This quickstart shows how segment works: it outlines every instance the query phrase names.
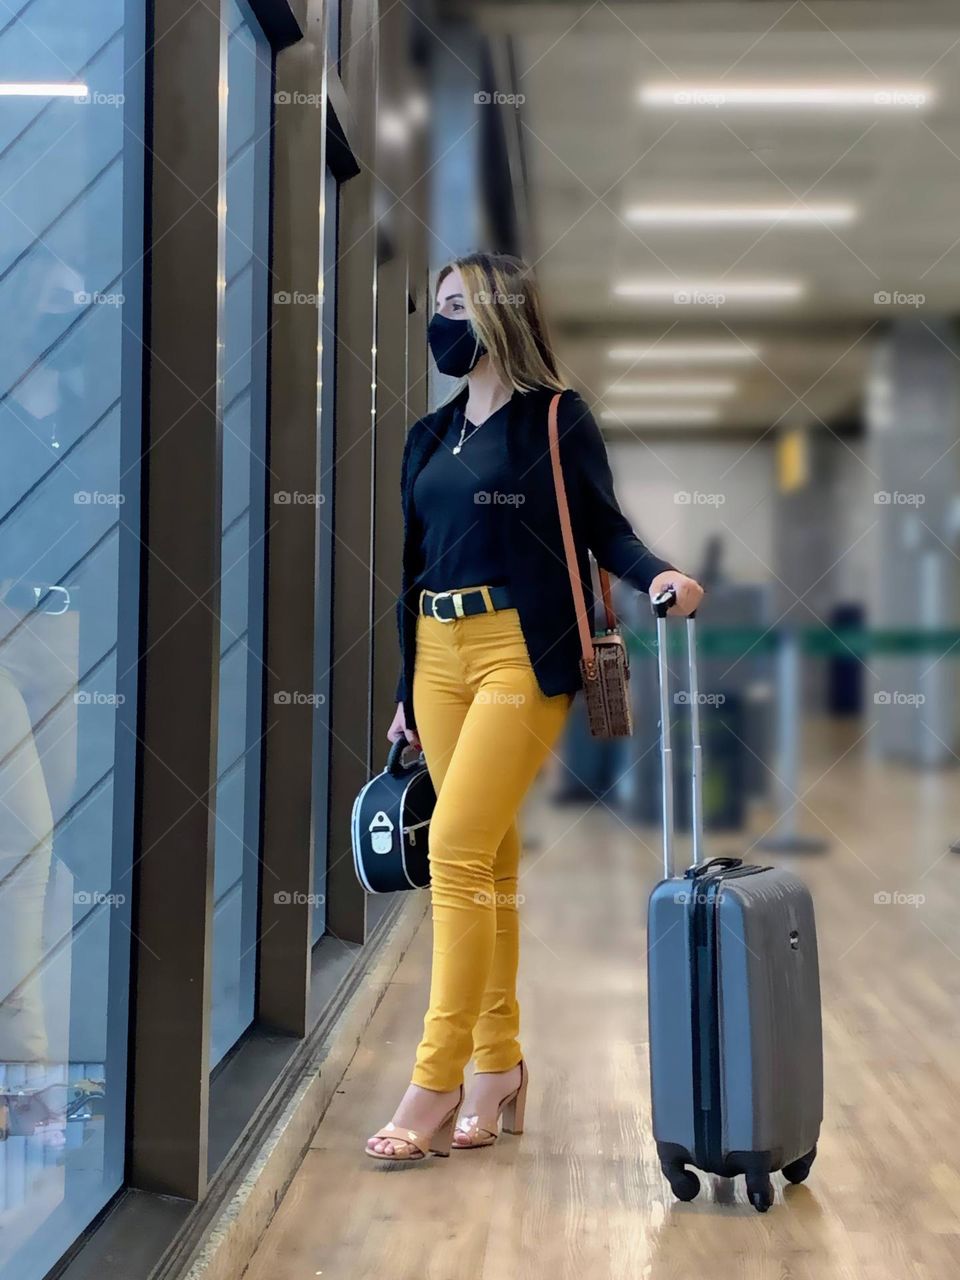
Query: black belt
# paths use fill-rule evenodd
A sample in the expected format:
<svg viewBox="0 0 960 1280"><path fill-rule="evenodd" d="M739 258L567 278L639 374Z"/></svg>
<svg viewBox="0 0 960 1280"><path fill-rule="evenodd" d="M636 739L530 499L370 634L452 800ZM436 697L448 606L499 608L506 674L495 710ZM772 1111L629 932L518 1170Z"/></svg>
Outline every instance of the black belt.
<svg viewBox="0 0 960 1280"><path fill-rule="evenodd" d="M453 591L434 592L423 589L420 598L420 614L444 622L452 622L459 618L513 607L508 586L502 585L484 589L477 587ZM485 593L489 598L492 609L488 607Z"/></svg>

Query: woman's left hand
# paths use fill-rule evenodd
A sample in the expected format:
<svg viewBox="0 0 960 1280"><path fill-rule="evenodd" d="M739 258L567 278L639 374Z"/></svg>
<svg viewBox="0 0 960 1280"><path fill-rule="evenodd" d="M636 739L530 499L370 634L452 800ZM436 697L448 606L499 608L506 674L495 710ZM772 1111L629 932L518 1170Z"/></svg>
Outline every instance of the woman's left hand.
<svg viewBox="0 0 960 1280"><path fill-rule="evenodd" d="M688 616L697 609L703 597L703 588L693 579L675 570L667 570L657 575L651 582L649 592L651 599L664 590L673 589L677 598L677 603L668 610L669 615Z"/></svg>

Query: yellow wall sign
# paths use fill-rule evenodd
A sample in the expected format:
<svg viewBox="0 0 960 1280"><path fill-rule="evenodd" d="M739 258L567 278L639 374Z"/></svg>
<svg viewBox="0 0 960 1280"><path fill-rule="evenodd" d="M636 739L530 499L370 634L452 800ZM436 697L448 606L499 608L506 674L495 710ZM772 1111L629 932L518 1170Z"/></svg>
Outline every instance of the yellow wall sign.
<svg viewBox="0 0 960 1280"><path fill-rule="evenodd" d="M807 433L804 428L793 428L782 433L778 438L777 455L778 484L781 492L788 493L804 487L809 482L809 453Z"/></svg>

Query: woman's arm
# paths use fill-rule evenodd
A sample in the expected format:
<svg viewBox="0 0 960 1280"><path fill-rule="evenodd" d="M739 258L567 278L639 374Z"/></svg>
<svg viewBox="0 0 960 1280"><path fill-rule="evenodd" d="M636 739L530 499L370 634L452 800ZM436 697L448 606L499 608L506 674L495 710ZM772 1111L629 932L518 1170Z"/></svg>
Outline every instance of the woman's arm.
<svg viewBox="0 0 960 1280"><path fill-rule="evenodd" d="M600 566L641 591L656 594L669 586L675 590L677 602L670 610L671 614L690 615L698 606L704 592L698 583L652 552L638 537L621 510L615 494L605 442L589 408L576 392L568 391L561 398L558 415L558 430L563 455L565 442L570 474L579 476L586 515L588 544Z"/></svg>
<svg viewBox="0 0 960 1280"><path fill-rule="evenodd" d="M563 449L567 457L566 473L579 479L587 526L587 541L600 566L644 592L648 591L652 581L658 574L671 570L673 566L653 553L638 537L620 507L616 496L604 440L591 412L579 394L569 391L561 397L558 415L558 431Z"/></svg>
<svg viewBox="0 0 960 1280"><path fill-rule="evenodd" d="M411 425L406 434L401 462L400 487L402 518L406 526L406 512L409 505L407 500L408 466L412 443L423 419L419 419ZM395 609L398 634L398 639L402 639L405 603L402 591L398 596ZM396 701L401 702L407 697L405 674L401 663L396 689ZM404 527L404 543L411 538L416 541L418 534L416 528L408 530ZM420 572L419 563L416 567Z"/></svg>

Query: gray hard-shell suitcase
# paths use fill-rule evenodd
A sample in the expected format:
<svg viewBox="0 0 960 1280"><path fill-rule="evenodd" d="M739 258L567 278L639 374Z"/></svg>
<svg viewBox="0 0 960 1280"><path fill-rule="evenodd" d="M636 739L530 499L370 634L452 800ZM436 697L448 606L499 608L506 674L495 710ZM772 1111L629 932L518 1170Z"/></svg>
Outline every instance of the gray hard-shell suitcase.
<svg viewBox="0 0 960 1280"><path fill-rule="evenodd" d="M687 661L692 763L693 865L680 877L673 870L673 797L666 612L676 599L669 590L653 601L657 620L663 802L664 879L653 889L648 912L649 1033L654 1136L664 1174L678 1199L691 1200L699 1193L699 1179L687 1165L721 1176L745 1175L750 1202L762 1213L774 1202L770 1173L779 1169L793 1183L804 1181L814 1160L822 1117L823 1084L821 1013L817 945L813 905L808 889L796 876L779 869L744 864L737 858L702 860L703 822L695 620L687 619Z"/></svg>

